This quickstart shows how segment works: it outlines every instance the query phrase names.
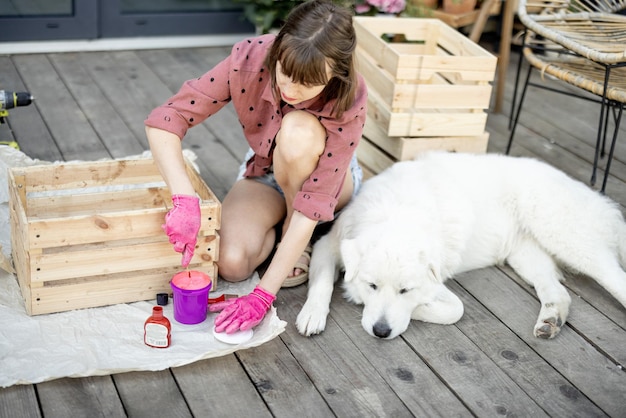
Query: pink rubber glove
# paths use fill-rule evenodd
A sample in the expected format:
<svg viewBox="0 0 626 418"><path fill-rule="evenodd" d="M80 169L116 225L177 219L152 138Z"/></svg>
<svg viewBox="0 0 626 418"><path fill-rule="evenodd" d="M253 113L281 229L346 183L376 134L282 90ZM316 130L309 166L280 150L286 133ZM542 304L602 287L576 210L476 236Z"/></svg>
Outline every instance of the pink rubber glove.
<svg viewBox="0 0 626 418"><path fill-rule="evenodd" d="M258 286L252 292L245 296L209 305L209 311L214 312L222 312L215 318L215 331L230 334L240 330L244 331L252 328L260 323L276 298L277 297Z"/></svg>
<svg viewBox="0 0 626 418"><path fill-rule="evenodd" d="M161 226L168 236L170 243L174 245L174 250L183 254L181 262L182 267L186 268L189 264L193 256L201 221L201 215L199 202L199 198L195 196L183 195L172 195L173 208L165 215L165 224Z"/></svg>

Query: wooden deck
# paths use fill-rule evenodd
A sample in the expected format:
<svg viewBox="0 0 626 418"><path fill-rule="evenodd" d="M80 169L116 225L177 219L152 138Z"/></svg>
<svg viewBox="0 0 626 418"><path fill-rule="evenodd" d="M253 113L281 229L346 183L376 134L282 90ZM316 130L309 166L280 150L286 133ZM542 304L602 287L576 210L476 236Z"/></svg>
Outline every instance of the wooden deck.
<svg viewBox="0 0 626 418"><path fill-rule="evenodd" d="M158 416L315 417L545 416L564 417L626 417L626 311L618 302L587 278L568 276L567 285L573 297L569 322L555 340L536 340L531 333L540 306L534 293L507 268L494 267L461 275L448 285L465 302L465 316L454 326L440 326L414 322L402 336L390 341L378 340L365 333L360 324L360 307L347 303L338 291L334 295L326 332L308 339L299 335L293 324L306 295L306 286L280 291L276 304L280 318L289 322L285 332L265 345L222 357L160 372L136 372L76 379L68 378L32 385L19 385L0 390L0 417ZM184 80L198 76L227 54L228 48L213 48L0 56L0 89L32 91L36 97L35 105L10 111L9 125L22 150L31 157L46 160L91 160L137 154L148 148L143 125L144 117L178 88ZM587 183L590 175L598 108L593 104L542 91L531 90L511 154L536 156ZM190 132L184 143L198 155L202 176L221 199L231 185L246 147L235 114L230 107ZM514 51L509 69L504 114L490 114L487 129L491 134L489 152L501 152L505 148L512 83L518 55ZM626 206L626 133L623 128L606 194ZM2 125L0 135L3 141L10 132L7 125Z"/></svg>

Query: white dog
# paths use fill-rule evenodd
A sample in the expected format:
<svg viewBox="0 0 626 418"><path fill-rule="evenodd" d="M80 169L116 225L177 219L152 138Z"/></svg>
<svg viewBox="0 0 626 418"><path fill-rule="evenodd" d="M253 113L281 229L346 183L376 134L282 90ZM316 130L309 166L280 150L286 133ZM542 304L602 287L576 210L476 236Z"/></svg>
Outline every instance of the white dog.
<svg viewBox="0 0 626 418"><path fill-rule="evenodd" d="M400 162L365 182L361 191L345 209L328 233L315 244L311 263L307 300L297 318L296 327L304 336L324 331L334 282L343 269L345 295L351 301L363 305L362 327L372 336L391 339L406 331L411 319L449 325L459 320L463 313L462 301L442 284L458 273L506 262L536 290L542 306L533 332L536 337L551 338L558 334L568 315L570 296L561 283L559 264L593 278L626 307L626 224L616 205L603 196L548 165L532 159L509 157L495 154L477 155L435 152L425 154L413 161Z"/></svg>

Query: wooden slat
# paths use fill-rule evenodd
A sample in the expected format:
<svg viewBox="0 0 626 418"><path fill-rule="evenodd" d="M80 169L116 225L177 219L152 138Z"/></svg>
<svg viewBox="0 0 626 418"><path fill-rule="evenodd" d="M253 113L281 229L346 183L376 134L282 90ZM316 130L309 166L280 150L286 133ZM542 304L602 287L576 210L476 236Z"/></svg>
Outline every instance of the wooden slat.
<svg viewBox="0 0 626 418"><path fill-rule="evenodd" d="M455 281L451 281L447 283L451 290L460 297L464 305L465 310L463 319L457 325L488 357L511 377L525 392L529 394L538 405L551 416L602 416L603 412L554 369L545 366L544 360L530 347L516 335L504 326L501 321L469 294ZM481 274L481 272L470 272L462 275L464 281ZM502 280L509 280L502 273Z"/></svg>
<svg viewBox="0 0 626 418"><path fill-rule="evenodd" d="M493 55L446 25L436 19L406 18L401 19L358 17L354 20L360 47L383 69L390 73L397 81L404 80L414 80L427 74L452 68L457 72L469 71L466 79L471 79L469 74L478 71L485 74L480 76L480 80L493 80L497 60ZM426 39L435 39L437 43L437 48L427 47L428 53L423 55L414 53L422 51L422 47L409 47L394 43L387 43L379 37L386 33L399 34L405 35L408 41L422 41ZM436 52L442 47L448 55L442 56Z"/></svg>
<svg viewBox="0 0 626 418"><path fill-rule="evenodd" d="M323 333L311 338L302 338L294 327L287 327L282 337L308 376L315 381L318 387L327 388L319 393L331 409L334 416L412 416L408 406L404 404L389 384L378 371L346 332L331 319ZM288 292L299 293L299 297L290 297L281 304L283 315L289 318L295 318L301 306L302 297L306 289L301 287ZM282 407L282 416L287 416L289 406L296 407L286 397L300 386L282 384L280 392ZM267 368L267 361L259 360L259 356L252 356L246 353L241 353L247 361L253 361ZM303 409L310 404L310 397L301 396L306 402L297 407ZM265 359L271 355L270 346L263 349ZM351 325L360 326L358 316L353 316ZM328 416L322 410L321 416ZM389 367L395 360L390 360ZM305 387L306 381L301 385Z"/></svg>
<svg viewBox="0 0 626 418"><path fill-rule="evenodd" d="M463 79L468 75L454 71L452 67L428 70L420 66L416 67L419 74L415 74L416 83L398 81L390 74L382 69L360 48L357 51L357 65L367 81L370 94L374 93L379 97L380 105L398 112L407 111L411 109L487 109L489 106L492 88L485 80L469 80Z"/></svg>
<svg viewBox="0 0 626 418"><path fill-rule="evenodd" d="M78 189L92 187L99 187L111 185L132 184L142 184L163 181L153 159L137 159L135 160L117 160L95 161L87 163L72 163L53 165L43 165L24 167L16 167L11 169L16 175L24 175L24 185L26 192L37 192L64 189Z"/></svg>
<svg viewBox="0 0 626 418"><path fill-rule="evenodd" d="M105 242L100 245L82 245L75 247L70 247L53 252L44 251L43 253L30 256L31 269L30 283L33 288L56 281L63 281L73 278L118 274L123 273L130 275L142 270L175 266L180 262L181 255L172 249L172 245L165 234L161 235L150 240L114 241ZM208 235L200 238L198 246L191 261L192 266L197 263L210 264L217 260L217 249L219 242L217 235Z"/></svg>
<svg viewBox="0 0 626 418"><path fill-rule="evenodd" d="M60 417L76 416L77 411L96 411L102 416L120 417L125 416L124 407L110 376L97 376L78 379L65 378L37 384L37 392L43 416Z"/></svg>
<svg viewBox="0 0 626 418"><path fill-rule="evenodd" d="M20 55L12 58L21 76L28 79L28 88L35 97L35 104L45 124L56 133L53 137L58 145L64 160L75 160L79 159L96 160L103 158L111 158L110 154L89 122L87 117L63 82L59 75L45 55L35 54L31 55Z"/></svg>
<svg viewBox="0 0 626 418"><path fill-rule="evenodd" d="M373 143L362 138L357 148L357 154L359 162L364 165L370 170L375 173L379 173L392 165L395 161L394 159L383 151Z"/></svg>
<svg viewBox="0 0 626 418"><path fill-rule="evenodd" d="M115 100L110 103L106 98L107 91L100 88L82 62L79 53L68 53L66 54L56 54L49 57L51 61L57 70L59 75L77 103L91 123L94 130L113 158L121 158L126 156L140 154L146 147L147 140L142 131L139 137L135 136L129 126L124 121L121 115L129 111L130 106L122 101Z"/></svg>
<svg viewBox="0 0 626 418"><path fill-rule="evenodd" d="M229 416L236 417L247 415L250 411L254 411L255 418L268 418L272 416L268 410L263 399L267 386L267 381L260 380L257 385L250 380L235 354L231 354L222 357L218 357L200 361L193 364L172 369L173 374L195 417L224 417ZM290 354L285 346L276 345L277 350L272 354L290 356ZM267 373L261 373L261 379L266 379ZM319 414L320 410L317 404L314 411ZM289 376L283 382L290 381Z"/></svg>
<svg viewBox="0 0 626 418"><path fill-rule="evenodd" d="M74 309L80 309L147 300L155 300L156 293L171 293L170 281L174 274L180 271L180 266L142 271L132 272L132 274L110 274L100 277L80 279L73 279L69 284L45 286L32 289L32 308L28 313L32 315L61 312ZM216 277L213 264L205 265L190 264L189 268L206 272L211 278Z"/></svg>
<svg viewBox="0 0 626 418"><path fill-rule="evenodd" d="M415 137L438 136L469 136L480 135L485 129L487 114L481 110L469 109L414 109L403 111L393 111L380 99L375 91L370 90L368 97L368 117L365 124L377 126L376 130L388 136L406 136Z"/></svg>
<svg viewBox="0 0 626 418"><path fill-rule="evenodd" d="M522 339L533 346L539 355L608 415L613 416L623 413L623 406L614 400L626 398L626 389L624 372L590 344L585 338L570 330L563 330L554 340L543 340L535 338L531 332L536 321L540 306L534 298L518 286L507 286L496 270L490 269L470 279L458 281L467 290L493 313L499 317L508 328L512 330ZM505 312L515 312L515 315L509 315Z"/></svg>
<svg viewBox="0 0 626 418"><path fill-rule="evenodd" d="M403 400L413 415L417 417L452 416L463 416L466 412L466 408L455 394L445 388L445 384L411 347L403 339L395 339L390 341L374 339L368 334L364 332L359 322L362 307L354 304L343 303L341 293L335 290L331 307L330 317L350 338L364 355L371 361L372 365L385 380Z"/></svg>
<svg viewBox="0 0 626 418"><path fill-rule="evenodd" d="M165 410L170 417L192 417L193 414L188 405L185 396L179 388L177 382L168 370L150 372L121 373L114 376L115 387L120 394L120 398L124 403L126 416L145 417L162 415ZM146 399L152 399L145 403ZM155 397L155 393L160 394Z"/></svg>
<svg viewBox="0 0 626 418"><path fill-rule="evenodd" d="M0 416L5 417L21 418L40 417L37 396L34 385L16 385L6 388L0 389Z"/></svg>

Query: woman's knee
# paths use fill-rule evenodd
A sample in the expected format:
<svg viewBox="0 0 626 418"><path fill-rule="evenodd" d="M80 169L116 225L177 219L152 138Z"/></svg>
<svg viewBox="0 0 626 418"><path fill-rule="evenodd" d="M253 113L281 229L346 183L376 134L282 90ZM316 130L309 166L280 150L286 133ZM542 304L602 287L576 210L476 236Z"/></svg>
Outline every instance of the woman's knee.
<svg viewBox="0 0 626 418"><path fill-rule="evenodd" d="M229 282L238 282L246 279L252 275L254 268L250 267L249 259L243 251L234 249L227 251L221 249L219 259L216 264L218 265L218 273L220 277Z"/></svg>
<svg viewBox="0 0 626 418"><path fill-rule="evenodd" d="M326 130L315 116L307 112L301 111L292 111L284 116L281 124L281 128L276 139L276 149L284 160L288 162L293 161L297 161L303 158L307 158L314 157L318 159L324 149L326 137Z"/></svg>

